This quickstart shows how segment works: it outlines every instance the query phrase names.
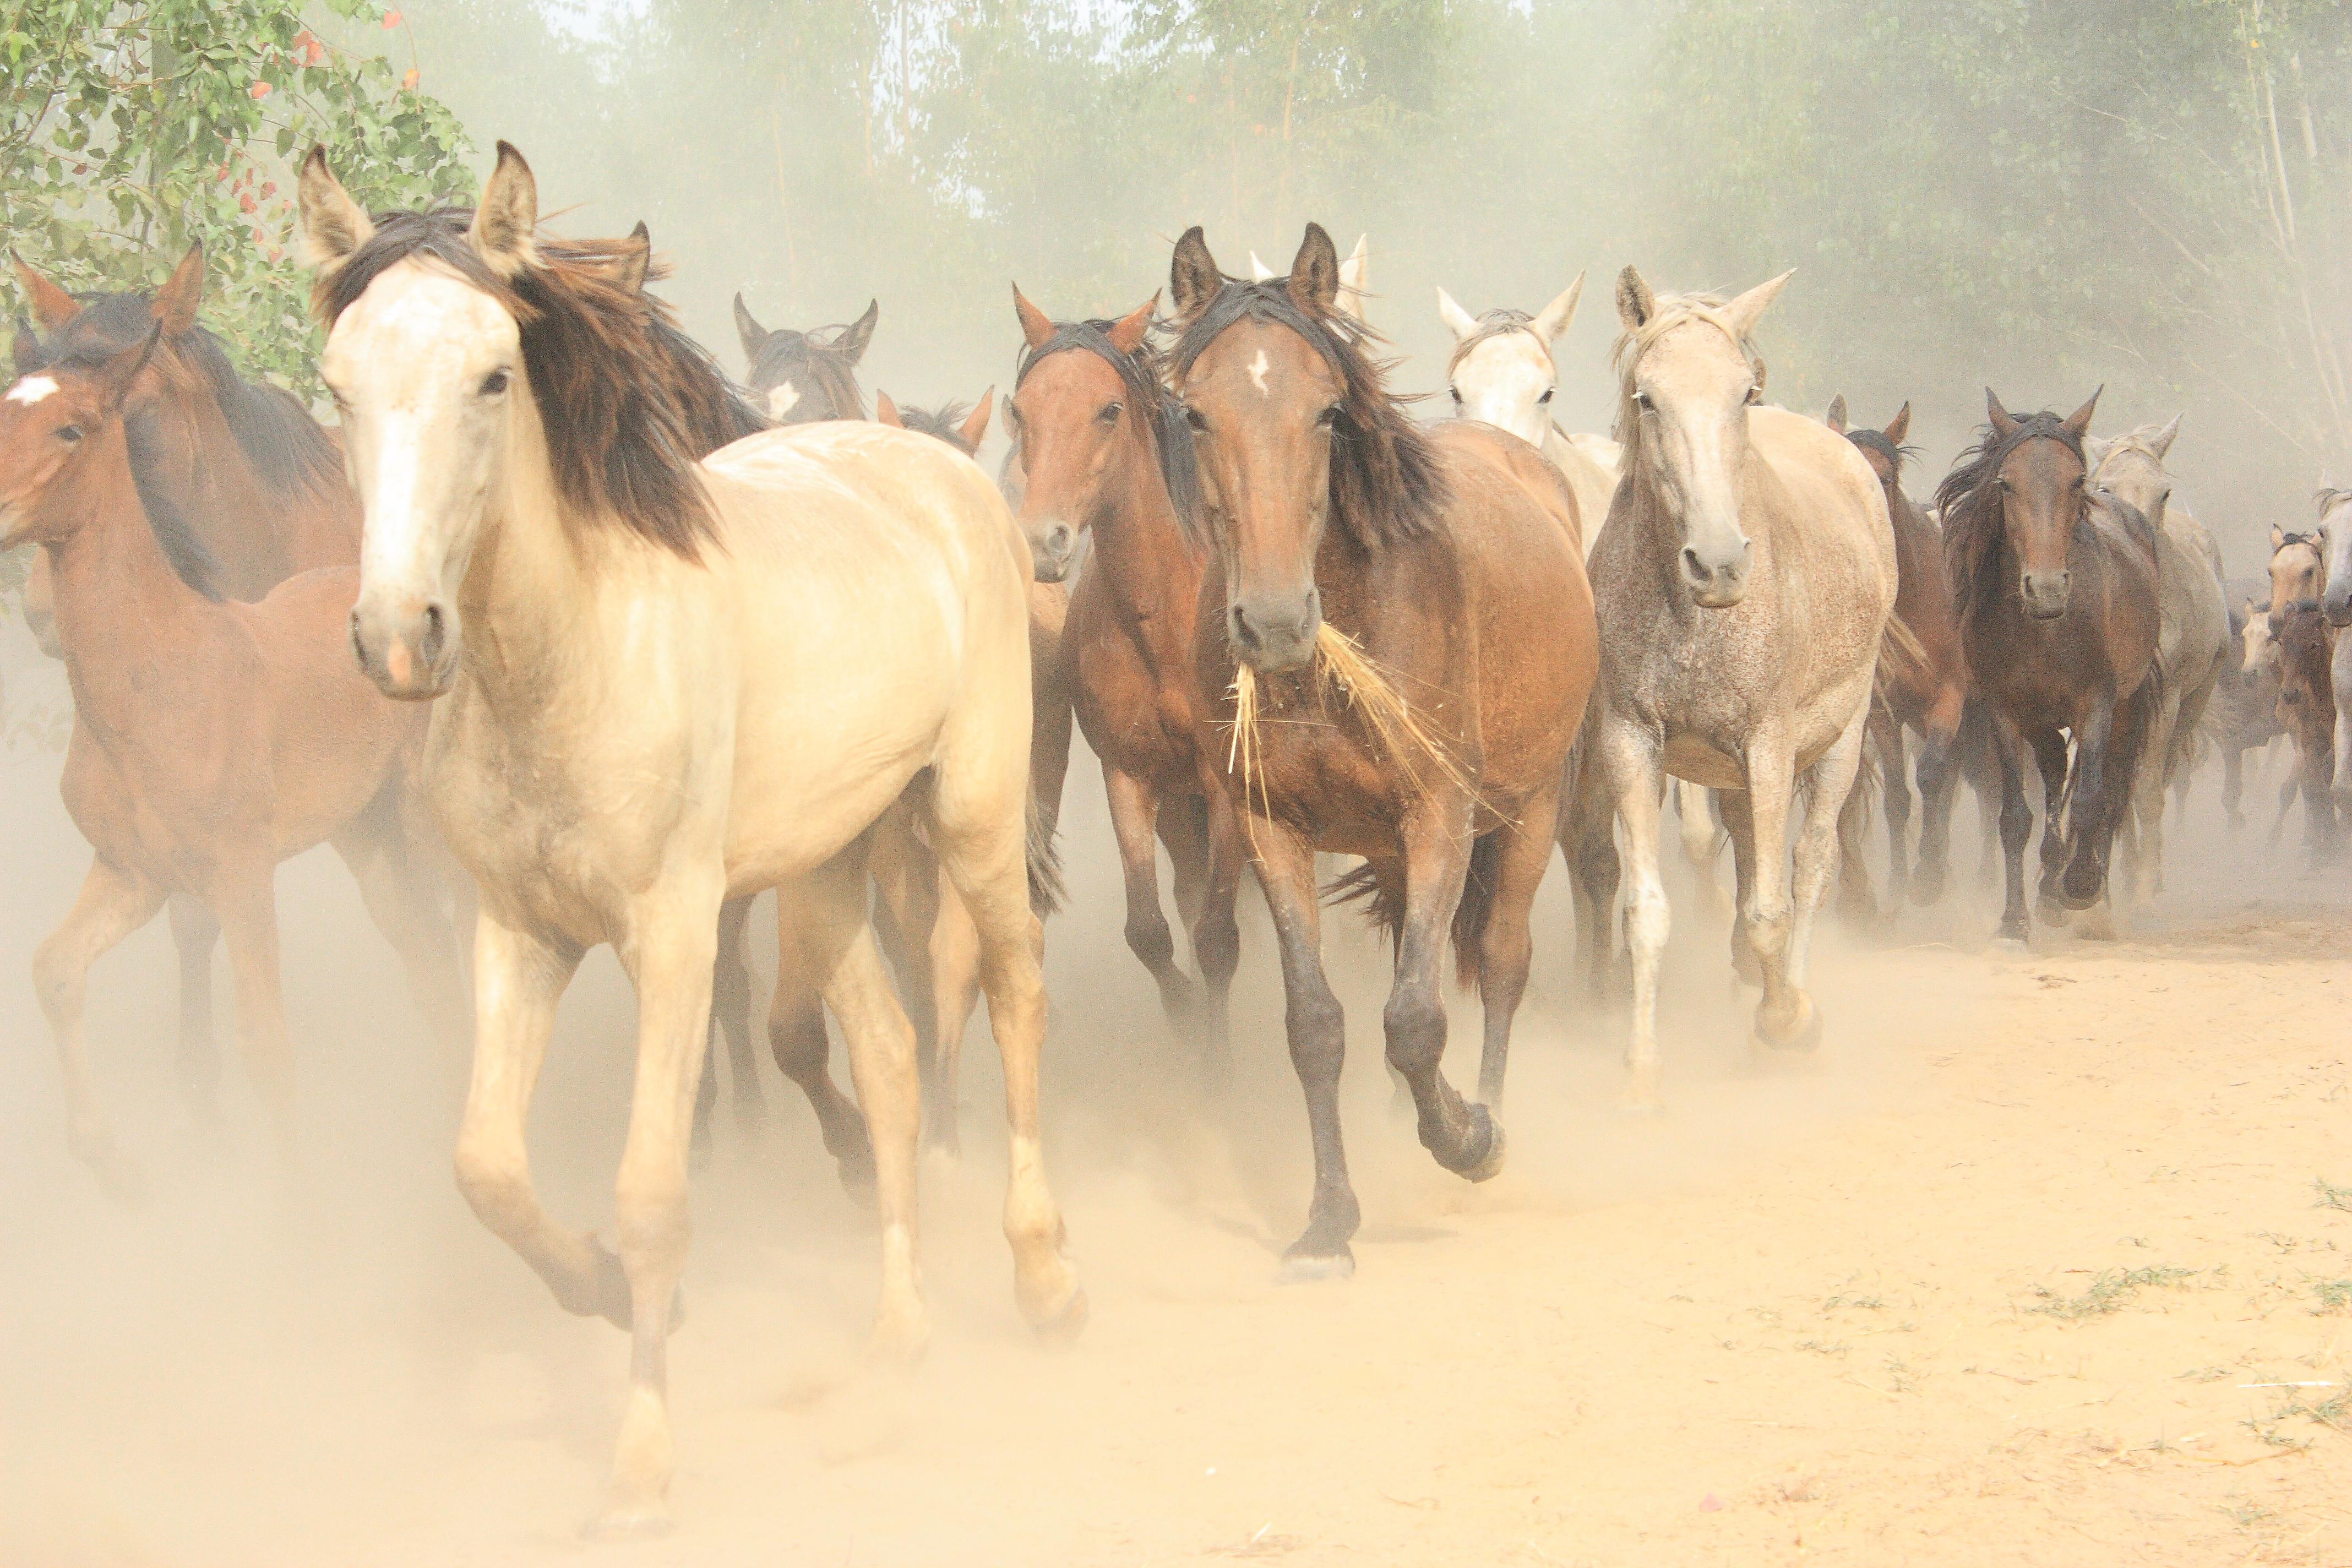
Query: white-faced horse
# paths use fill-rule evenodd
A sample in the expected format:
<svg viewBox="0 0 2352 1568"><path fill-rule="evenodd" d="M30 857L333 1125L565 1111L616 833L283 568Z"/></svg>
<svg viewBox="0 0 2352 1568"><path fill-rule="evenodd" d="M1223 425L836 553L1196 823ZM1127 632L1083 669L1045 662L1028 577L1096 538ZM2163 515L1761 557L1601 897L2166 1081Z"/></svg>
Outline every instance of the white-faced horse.
<svg viewBox="0 0 2352 1568"><path fill-rule="evenodd" d="M505 144L477 212L365 216L312 152L300 177L301 225L329 335L323 363L366 521L352 640L362 666L388 695L436 700L425 765L429 797L479 887L478 1049L455 1164L477 1215L539 1271L563 1307L632 1331L630 1385L604 1525L621 1531L659 1525L672 1467L665 1351L688 1247L688 1141L709 1016L721 900L777 886L797 902L801 955L843 1026L877 1158L884 1260L878 1347L910 1352L926 1334L916 1255L915 1159L919 1100L913 1043L868 927L863 847L868 827L911 789L981 936L983 980L1007 1082L1013 1155L1005 1217L1023 1311L1038 1327L1075 1328L1085 1309L1039 1153L1035 1084L1045 1005L1024 859L1031 703L1024 548L994 487L969 459L920 435L856 422L761 433L691 462L688 434L724 416L735 392L641 289L648 257L642 242L564 243L536 235L536 186L521 157ZM525 1121L559 1000L587 947L611 942L638 990L639 1034L629 1130L618 1173L614 1252L550 1216L530 1184Z"/></svg>

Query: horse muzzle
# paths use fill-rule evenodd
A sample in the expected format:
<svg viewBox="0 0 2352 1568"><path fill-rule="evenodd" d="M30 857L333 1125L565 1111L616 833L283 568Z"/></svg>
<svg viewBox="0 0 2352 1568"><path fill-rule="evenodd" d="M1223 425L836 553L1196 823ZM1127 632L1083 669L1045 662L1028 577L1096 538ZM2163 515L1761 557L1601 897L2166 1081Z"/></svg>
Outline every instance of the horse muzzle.
<svg viewBox="0 0 2352 1568"><path fill-rule="evenodd" d="M1682 578L1695 603L1701 608L1722 609L1733 607L1743 602L1748 584L1753 545L1743 539L1736 554L1720 560L1710 559L1691 546L1685 546L1677 558Z"/></svg>
<svg viewBox="0 0 2352 1568"><path fill-rule="evenodd" d="M2062 618L2067 612L2071 595L2071 573L2063 571L2055 574L2026 573L2022 574L2020 586L2021 603L2026 615L2035 620L2051 621Z"/></svg>
<svg viewBox="0 0 2352 1568"><path fill-rule="evenodd" d="M1230 604L1228 635L1236 655L1258 673L1272 674L1302 668L1312 660L1322 623L1318 589L1310 586L1303 593L1261 593L1238 597Z"/></svg>
<svg viewBox="0 0 2352 1568"><path fill-rule="evenodd" d="M1065 581L1076 559L1079 541L1076 531L1066 522L1055 521L1030 536L1034 576L1038 583L1052 584Z"/></svg>
<svg viewBox="0 0 2352 1568"><path fill-rule="evenodd" d="M447 691L457 668L459 639L455 612L436 601L410 601L392 607L371 603L364 596L352 613L352 643L358 664L384 696L401 700L428 700Z"/></svg>
<svg viewBox="0 0 2352 1568"><path fill-rule="evenodd" d="M2340 589L2331 588L2321 597L2319 607L2327 624L2339 629L2352 625L2352 586Z"/></svg>

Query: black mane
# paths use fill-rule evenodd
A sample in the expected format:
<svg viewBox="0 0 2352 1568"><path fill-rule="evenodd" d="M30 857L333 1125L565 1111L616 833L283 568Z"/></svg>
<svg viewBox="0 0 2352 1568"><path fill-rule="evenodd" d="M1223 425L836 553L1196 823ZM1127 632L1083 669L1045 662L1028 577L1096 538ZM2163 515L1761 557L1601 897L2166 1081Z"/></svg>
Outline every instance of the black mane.
<svg viewBox="0 0 2352 1568"><path fill-rule="evenodd" d="M1179 383L1211 342L1243 317L1286 327L1318 353L1342 386L1340 412L1334 423L1329 487L1330 512L1352 541L1365 551L1436 532L1449 491L1434 449L1384 383L1391 363L1371 360L1363 345L1380 340L1360 323L1305 311L1290 297L1286 279L1252 283L1228 278L1216 294L1181 327L1171 355L1172 378Z"/></svg>
<svg viewBox="0 0 2352 1568"><path fill-rule="evenodd" d="M1882 456L1889 463L1890 483L1899 487L1904 468L1919 452L1916 447L1896 445L1881 431L1855 428L1845 432L1848 440L1857 447Z"/></svg>
<svg viewBox="0 0 2352 1568"><path fill-rule="evenodd" d="M968 457L976 456L977 447L964 438L961 427L971 412L971 405L951 400L931 408L905 405L897 405L898 416L903 428L929 436L949 445Z"/></svg>
<svg viewBox="0 0 2352 1568"><path fill-rule="evenodd" d="M1143 419L1153 439L1166 491L1187 540L1198 547L1202 545L1202 499L1194 437L1179 401L1160 380L1161 356L1148 340L1132 354L1122 353L1108 336L1116 322L1105 320L1054 323L1054 335L1034 351L1024 351L1019 361L1013 383L1014 393L1037 363L1056 353L1076 350L1093 353L1116 370L1128 394L1129 406Z"/></svg>

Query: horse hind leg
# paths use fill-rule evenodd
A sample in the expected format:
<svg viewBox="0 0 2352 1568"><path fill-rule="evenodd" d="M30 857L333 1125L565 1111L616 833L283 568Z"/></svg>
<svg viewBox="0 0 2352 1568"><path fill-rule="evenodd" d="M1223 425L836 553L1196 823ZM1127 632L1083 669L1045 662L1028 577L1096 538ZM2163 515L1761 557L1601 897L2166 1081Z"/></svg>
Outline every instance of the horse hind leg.
<svg viewBox="0 0 2352 1568"><path fill-rule="evenodd" d="M777 890L778 969L767 1026L772 1053L782 1073L803 1091L817 1119L824 1146L835 1162L840 1181L852 1196L862 1200L873 1192L876 1179L875 1156L866 1120L829 1075L830 1043L816 978L808 965L803 925L806 918L789 888Z"/></svg>
<svg viewBox="0 0 2352 1568"><path fill-rule="evenodd" d="M1483 1036L1479 1079L1479 1100L1498 1114L1503 1101L1512 1025L1524 995L1533 957L1529 928L1532 905L1548 865L1550 847L1541 836L1507 826L1488 837L1495 846L1486 867L1474 852L1473 865L1492 876L1488 910L1483 926L1473 933L1476 941L1476 979L1483 1004ZM1559 811L1557 788L1530 802L1521 814L1525 822L1545 822Z"/></svg>
<svg viewBox="0 0 2352 1568"><path fill-rule="evenodd" d="M178 1076L184 1103L199 1123L216 1126L219 1116L218 1090L222 1067L215 1040L212 963L221 930L212 912L200 900L176 893L168 900L168 911L179 964L180 1001Z"/></svg>
<svg viewBox="0 0 2352 1568"><path fill-rule="evenodd" d="M1622 869L1615 841L1616 816L1597 742L1587 738L1598 731L1598 721L1588 716L1586 731L1572 752L1557 836L1576 905L1577 938L1588 996L1596 1003L1607 1000L1615 967L1616 949L1614 912Z"/></svg>
<svg viewBox="0 0 2352 1568"><path fill-rule="evenodd" d="M58 1054L68 1111L68 1143L72 1153L92 1171L110 1195L121 1202L139 1196L142 1184L134 1163L120 1151L89 1078L84 1023L87 975L93 963L150 921L165 900L162 889L143 879L95 858L73 907L57 929L37 947L33 964L35 988Z"/></svg>
<svg viewBox="0 0 2352 1568"><path fill-rule="evenodd" d="M1213 1085L1230 1075L1230 991L1238 965L1240 941L1236 910L1245 853L1236 815L1229 797L1220 791L1204 797L1203 874L1191 931L1193 955L1202 984L1203 1070Z"/></svg>
<svg viewBox="0 0 2352 1568"><path fill-rule="evenodd" d="M1157 865L1160 802L1150 783L1106 762L1104 771L1107 796L1122 868L1126 900L1126 940L1130 949L1151 973L1158 987L1164 1013L1181 1036L1189 1036L1197 1015L1198 998L1191 980L1174 962L1174 937L1160 899Z"/></svg>
<svg viewBox="0 0 2352 1568"><path fill-rule="evenodd" d="M1705 786L1677 778L1670 782L1676 803L1680 845L1707 903L1727 915L1736 911L1736 897L1724 893L1716 868L1723 837L1717 826L1716 814L1719 802L1710 802L1710 793Z"/></svg>
<svg viewBox="0 0 2352 1568"><path fill-rule="evenodd" d="M934 989L933 1012L938 1023L931 1059L924 1073L925 1133L927 1143L951 1155L960 1153L960 1095L961 1047L980 994L980 941L976 925L941 871L939 917L930 938L930 969Z"/></svg>
<svg viewBox="0 0 2352 1568"><path fill-rule="evenodd" d="M734 1118L739 1132L748 1139L757 1138L764 1129L767 1109L751 1021L754 988L745 945L754 897L748 896L725 901L719 912L713 977L713 1003L707 1050L707 1064L696 1104L695 1142L698 1151L707 1147L717 1099L716 1058L722 1039L727 1049Z"/></svg>
<svg viewBox="0 0 2352 1568"><path fill-rule="evenodd" d="M1604 714L1597 735L1617 812L1624 824L1625 927L1633 973L1633 1003L1623 1102L1628 1109L1653 1112L1661 1108L1656 1020L1657 982L1662 955L1670 932L1671 911L1659 872L1661 757L1658 740L1633 724Z"/></svg>
<svg viewBox="0 0 2352 1568"><path fill-rule="evenodd" d="M1465 897L1485 897L1465 888L1475 851L1449 810L1426 802L1405 823L1403 904L1391 992L1383 1014L1387 1059L1412 1090L1421 1142L1441 1165L1473 1181L1484 1181L1500 1170L1504 1149L1503 1129L1486 1106L1466 1104L1440 1070L1448 1031L1441 971L1447 936Z"/></svg>

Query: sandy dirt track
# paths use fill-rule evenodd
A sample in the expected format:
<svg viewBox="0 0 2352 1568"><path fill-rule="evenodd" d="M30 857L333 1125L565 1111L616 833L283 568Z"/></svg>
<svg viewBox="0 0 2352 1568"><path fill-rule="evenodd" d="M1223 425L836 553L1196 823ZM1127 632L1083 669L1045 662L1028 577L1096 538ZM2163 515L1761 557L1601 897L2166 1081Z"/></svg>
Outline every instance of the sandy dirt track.
<svg viewBox="0 0 2352 1568"><path fill-rule="evenodd" d="M9 1568L258 1568L279 1564L1043 1565L2352 1563L2352 911L2340 869L2315 876L2191 826L2159 921L2122 944L2052 937L2022 957L1981 951L1990 918L1962 899L1819 963L1829 1038L1817 1059L1751 1063L1726 977L1720 923L1677 887L1664 1119L1616 1114L1622 1025L1567 994L1563 889L1547 888L1538 984L1513 1062L1510 1169L1475 1190L1434 1168L1393 1110L1378 1057L1377 955L1334 921L1350 1024L1348 1132L1367 1219L1352 1281L1283 1287L1275 1260L1304 1215L1307 1157L1261 912L1246 928L1234 1094L1205 1106L1123 945L1095 773L1072 769L1075 909L1055 926L1049 1152L1095 1314L1076 1349L1041 1350L1018 1325L997 1221L1003 1134L981 1036L964 1097L973 1153L926 1166L926 1251L935 1347L909 1375L860 1367L876 1275L869 1222L831 1181L806 1111L770 1072L765 1135L750 1141L730 1123L697 1191L698 1241L672 1368L680 1455L675 1535L640 1547L582 1544L619 1407L625 1345L609 1328L570 1320L466 1212L448 1175L446 1082L338 868L316 857L285 871L289 982L315 1136L305 1197L281 1204L242 1087L217 1137L194 1131L171 1095L169 942L151 931L100 970L92 1016L107 1087L156 1190L141 1212L112 1210L64 1156L54 1070L22 966L78 874L83 852L55 803L53 761L7 763L24 871L0 916L0 1564ZM559 1215L603 1224L623 1114L627 994L606 963L574 988L536 1124L539 1173ZM1457 1003L1453 1072L1473 1076L1471 1014Z"/></svg>

